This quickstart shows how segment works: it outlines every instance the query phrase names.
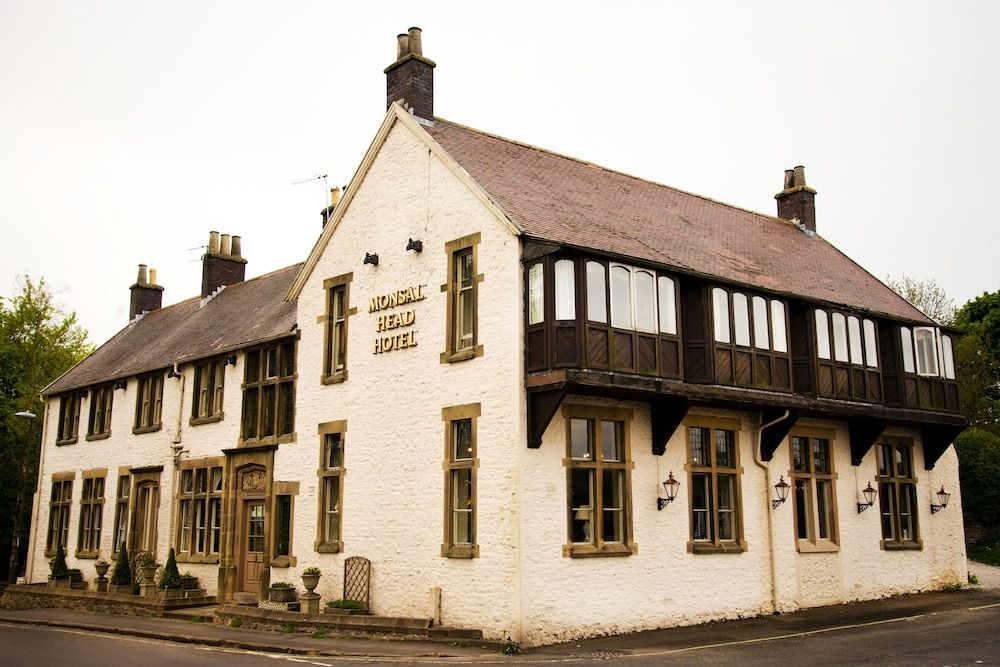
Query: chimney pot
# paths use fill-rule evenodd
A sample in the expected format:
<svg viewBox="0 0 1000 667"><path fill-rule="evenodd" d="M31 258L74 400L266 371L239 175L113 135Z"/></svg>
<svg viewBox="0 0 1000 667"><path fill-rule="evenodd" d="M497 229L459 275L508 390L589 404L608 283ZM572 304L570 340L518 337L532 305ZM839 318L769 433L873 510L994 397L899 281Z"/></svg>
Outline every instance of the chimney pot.
<svg viewBox="0 0 1000 667"><path fill-rule="evenodd" d="M149 284L153 286L157 286L157 272L155 268L151 268L149 271Z"/></svg>
<svg viewBox="0 0 1000 667"><path fill-rule="evenodd" d="M136 282L130 288L129 322L133 321L139 314L156 310L160 308L162 304L163 287L156 285L156 273L155 269L150 270L151 279L147 280L147 264L139 264Z"/></svg>
<svg viewBox="0 0 1000 667"><path fill-rule="evenodd" d="M236 259L241 259L241 237L237 235L233 235L231 238L231 256Z"/></svg>
<svg viewBox="0 0 1000 667"><path fill-rule="evenodd" d="M799 165L794 168L794 186L805 186L806 182L804 170L804 166Z"/></svg>
<svg viewBox="0 0 1000 667"><path fill-rule="evenodd" d="M409 40L409 35L405 33L397 35L397 62L410 53Z"/></svg>
<svg viewBox="0 0 1000 667"><path fill-rule="evenodd" d="M210 237L208 247L208 254L219 254L219 232L215 231L210 231Z"/></svg>
<svg viewBox="0 0 1000 667"><path fill-rule="evenodd" d="M143 285L147 284L147 265L143 264L139 264L136 282L139 285Z"/></svg>
<svg viewBox="0 0 1000 667"><path fill-rule="evenodd" d="M410 53L420 56L422 56L422 30L418 27L412 27L408 29L409 42L408 44Z"/></svg>
<svg viewBox="0 0 1000 667"><path fill-rule="evenodd" d="M241 249L240 237L227 234L221 235L221 243L219 233L214 231L210 233L210 242L208 251L202 256L202 288L201 297L208 297L220 287L233 285L244 281L247 260L240 255Z"/></svg>
<svg viewBox="0 0 1000 667"><path fill-rule="evenodd" d="M230 235L225 233L221 235L220 255L227 257L231 255L231 239Z"/></svg>
<svg viewBox="0 0 1000 667"><path fill-rule="evenodd" d="M788 189L792 188L794 184L794 169L787 169L784 173L784 183L783 188Z"/></svg>

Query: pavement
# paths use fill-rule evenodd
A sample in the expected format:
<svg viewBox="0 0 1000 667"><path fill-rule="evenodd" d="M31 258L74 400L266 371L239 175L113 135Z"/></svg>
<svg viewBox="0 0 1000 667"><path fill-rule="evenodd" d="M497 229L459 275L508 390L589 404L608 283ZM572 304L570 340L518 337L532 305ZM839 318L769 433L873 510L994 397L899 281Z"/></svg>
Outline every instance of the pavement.
<svg viewBox="0 0 1000 667"><path fill-rule="evenodd" d="M677 651L699 646L744 643L785 636L796 637L843 628L889 622L943 612L1000 605L1000 568L970 563L970 572L979 579L981 585L962 590L929 592L870 601L808 609L793 613L604 637L533 648L509 660L523 662L618 656ZM322 637L301 633L285 634L280 632L235 628L203 621L106 615L74 610L48 608L17 611L0 610L0 623L36 625L147 638L165 641L273 653L313 656L380 658L396 661L443 657L472 662L498 661L500 647L497 643L473 640L461 641L416 637L370 636L332 631Z"/></svg>

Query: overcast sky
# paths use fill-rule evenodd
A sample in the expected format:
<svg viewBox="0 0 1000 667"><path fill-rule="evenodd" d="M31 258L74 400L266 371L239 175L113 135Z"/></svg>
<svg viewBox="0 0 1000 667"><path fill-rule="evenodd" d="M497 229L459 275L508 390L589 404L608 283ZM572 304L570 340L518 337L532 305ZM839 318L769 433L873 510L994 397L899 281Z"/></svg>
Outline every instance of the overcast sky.
<svg viewBox="0 0 1000 667"><path fill-rule="evenodd" d="M322 181L291 184L328 173L328 186L348 183L385 114L385 68L395 60L396 35L414 25L423 28L424 54L435 61L435 112L441 117L771 215L785 169L802 163L817 194L817 231L875 275L937 279L959 305L982 292L999 290L1000 204L995 194L1000 151L1000 2L831 1L733 2L540 2L210 2L0 0L0 295L11 295L18 273L44 278L99 344L127 322L129 293L139 262L157 268L166 306L200 291L200 256L211 229L242 236L248 278L304 260L321 229Z"/></svg>

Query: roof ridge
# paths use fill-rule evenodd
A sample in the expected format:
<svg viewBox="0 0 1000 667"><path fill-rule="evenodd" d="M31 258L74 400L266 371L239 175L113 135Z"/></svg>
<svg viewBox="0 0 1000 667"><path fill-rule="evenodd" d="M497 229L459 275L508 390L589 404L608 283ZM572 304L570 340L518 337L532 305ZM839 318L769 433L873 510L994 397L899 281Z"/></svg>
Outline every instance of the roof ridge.
<svg viewBox="0 0 1000 667"><path fill-rule="evenodd" d="M542 153L571 161L582 165L596 168L609 173L621 176L644 183L668 189L681 194L693 197L729 208L783 224L795 226L793 222L782 218L746 208L700 194L648 179L579 158L500 135L435 116L434 121L446 124L461 129Z"/></svg>

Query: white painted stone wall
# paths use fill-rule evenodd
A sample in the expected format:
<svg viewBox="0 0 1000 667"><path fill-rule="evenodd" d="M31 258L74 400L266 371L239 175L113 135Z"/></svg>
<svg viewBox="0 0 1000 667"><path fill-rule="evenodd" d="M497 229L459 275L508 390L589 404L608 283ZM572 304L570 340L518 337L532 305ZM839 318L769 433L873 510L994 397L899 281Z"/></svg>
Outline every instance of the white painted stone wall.
<svg viewBox="0 0 1000 667"><path fill-rule="evenodd" d="M297 427L301 436L296 444L279 448L274 479L302 479L293 529L297 567L286 574L271 574L294 581L303 567L316 564L325 572L317 591L325 598L340 598L344 557L358 555L372 560L371 607L376 614L429 617L431 587L441 587L443 623L483 629L488 637L499 638L503 630L517 634L518 454L524 448L521 333L522 291L518 241L472 192L402 124L395 124L298 299L300 329ZM481 403L477 429L479 467L477 497L479 558L465 559L443 558L445 424L441 418L442 407ZM479 285L478 331L483 357L442 365L446 333L446 294L440 290L447 279L446 242L479 232L478 270L485 278ZM315 554L319 449L318 423L346 419L342 554ZM325 313L324 279L353 272L349 298L358 312L349 318L346 383L321 385L324 325L316 320ZM377 315L414 310L415 324L395 332L413 331L418 346L374 355ZM369 313L369 298L420 284L427 299L399 308ZM409 237L423 241L422 253L405 250ZM379 254L378 267L362 264L366 252Z"/></svg>

